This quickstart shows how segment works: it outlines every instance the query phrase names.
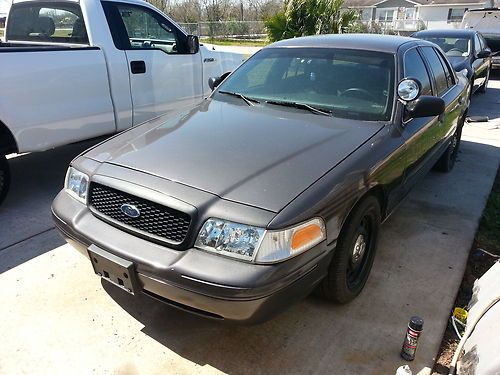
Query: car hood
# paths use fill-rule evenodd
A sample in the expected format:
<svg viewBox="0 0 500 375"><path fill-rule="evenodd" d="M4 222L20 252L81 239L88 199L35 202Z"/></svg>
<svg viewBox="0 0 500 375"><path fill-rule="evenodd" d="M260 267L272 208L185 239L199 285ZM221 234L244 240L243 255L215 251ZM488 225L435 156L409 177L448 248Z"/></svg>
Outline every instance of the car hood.
<svg viewBox="0 0 500 375"><path fill-rule="evenodd" d="M191 110L161 116L114 137L87 152L85 156L104 163L114 164L151 174L217 195L221 198L277 212L298 195L375 134L383 127L383 123L350 120L318 115L305 111L269 105L247 106L241 99L228 97L228 102L209 99Z"/></svg>

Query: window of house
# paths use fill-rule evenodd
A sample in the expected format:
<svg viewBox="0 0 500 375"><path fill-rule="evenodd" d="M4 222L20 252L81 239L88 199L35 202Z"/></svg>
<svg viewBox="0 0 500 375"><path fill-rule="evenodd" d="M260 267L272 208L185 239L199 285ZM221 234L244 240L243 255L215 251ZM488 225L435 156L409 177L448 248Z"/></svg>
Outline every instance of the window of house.
<svg viewBox="0 0 500 375"><path fill-rule="evenodd" d="M378 20L381 22L392 22L394 19L394 14L395 10L393 9L379 9L378 11L377 9L378 16Z"/></svg>
<svg viewBox="0 0 500 375"><path fill-rule="evenodd" d="M450 8L448 12L448 16L447 21L450 22L461 22L464 14L467 9L463 9Z"/></svg>

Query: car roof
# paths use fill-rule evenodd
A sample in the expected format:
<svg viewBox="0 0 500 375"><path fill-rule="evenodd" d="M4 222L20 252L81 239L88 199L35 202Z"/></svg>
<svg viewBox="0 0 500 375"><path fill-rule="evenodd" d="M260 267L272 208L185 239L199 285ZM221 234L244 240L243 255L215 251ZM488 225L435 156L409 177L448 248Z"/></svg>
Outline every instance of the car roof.
<svg viewBox="0 0 500 375"><path fill-rule="evenodd" d="M426 37L424 36L433 37L473 37L477 31L472 29L436 29L434 30L425 30L417 32L412 36L419 37Z"/></svg>
<svg viewBox="0 0 500 375"><path fill-rule="evenodd" d="M368 34L330 34L326 35L322 35L301 37L284 40L273 43L265 48L299 47L320 48L337 48L356 49L392 53L396 53L401 46L408 43L415 44L424 44L426 43L414 38L388 35Z"/></svg>

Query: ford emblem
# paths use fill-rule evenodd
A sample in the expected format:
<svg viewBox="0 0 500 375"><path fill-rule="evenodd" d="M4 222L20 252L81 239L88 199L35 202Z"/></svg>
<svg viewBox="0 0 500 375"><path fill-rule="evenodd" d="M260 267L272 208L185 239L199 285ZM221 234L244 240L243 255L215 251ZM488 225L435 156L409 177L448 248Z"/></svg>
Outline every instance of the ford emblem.
<svg viewBox="0 0 500 375"><path fill-rule="evenodd" d="M140 211L136 206L129 204L123 204L120 208L123 213L128 216L132 218L136 218L140 216Z"/></svg>

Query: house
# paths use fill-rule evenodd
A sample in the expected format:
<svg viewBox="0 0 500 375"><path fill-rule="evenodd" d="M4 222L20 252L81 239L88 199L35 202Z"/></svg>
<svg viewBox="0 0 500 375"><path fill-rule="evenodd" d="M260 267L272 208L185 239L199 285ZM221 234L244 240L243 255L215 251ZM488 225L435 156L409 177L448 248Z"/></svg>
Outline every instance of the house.
<svg viewBox="0 0 500 375"><path fill-rule="evenodd" d="M11 1L9 0L0 0L0 28L4 28L5 26L5 21L9 10L11 5Z"/></svg>
<svg viewBox="0 0 500 375"><path fill-rule="evenodd" d="M465 11L469 9L497 6L500 0L385 0L344 0L344 6L345 8L358 10L362 22L370 26L378 25L381 29L391 29L395 31L405 31L409 32L424 29L459 28Z"/></svg>

